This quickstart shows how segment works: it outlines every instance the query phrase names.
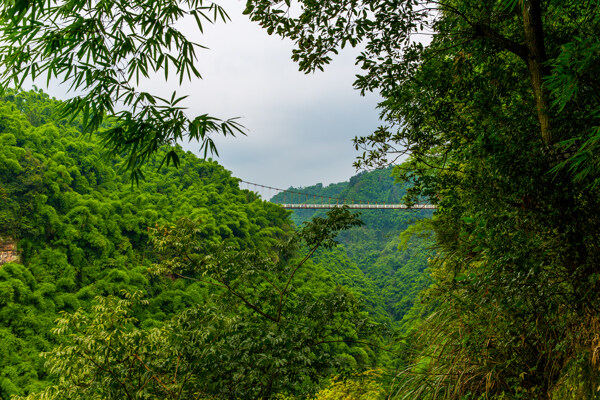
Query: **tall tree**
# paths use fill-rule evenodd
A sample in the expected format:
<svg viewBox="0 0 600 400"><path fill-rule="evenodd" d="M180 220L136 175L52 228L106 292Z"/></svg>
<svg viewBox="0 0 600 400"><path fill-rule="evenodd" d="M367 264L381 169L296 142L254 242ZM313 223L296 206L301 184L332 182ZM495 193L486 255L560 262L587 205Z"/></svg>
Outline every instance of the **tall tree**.
<svg viewBox="0 0 600 400"><path fill-rule="evenodd" d="M356 147L365 151L356 163L360 166L384 166L406 153L411 157L396 169L398 176L413 183L409 201L425 196L438 205L433 224L440 253L432 262L435 283L426 295L435 311L423 327L413 366L402 373L401 398L425 398L596 398L597 379L595 329L600 301L597 278L600 262L598 207L598 157L600 101L597 95L598 82L600 14L597 1L482 1L460 0L434 1L400 0L300 2L300 10L283 1L249 0L246 11L270 32L292 38L298 44L292 56L306 73L323 67L341 47L366 42L358 61L365 71L354 84L362 91L379 90L383 98L380 107L387 126L355 141ZM432 39L425 45L417 39L426 35Z"/></svg>

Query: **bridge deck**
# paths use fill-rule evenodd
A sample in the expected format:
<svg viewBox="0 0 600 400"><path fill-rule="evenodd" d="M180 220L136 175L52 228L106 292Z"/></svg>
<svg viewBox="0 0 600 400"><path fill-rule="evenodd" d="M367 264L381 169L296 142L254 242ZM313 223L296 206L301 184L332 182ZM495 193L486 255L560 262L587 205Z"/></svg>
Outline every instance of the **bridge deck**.
<svg viewBox="0 0 600 400"><path fill-rule="evenodd" d="M397 209L414 210L435 209L437 206L428 204L415 205L408 207L403 204L278 204L286 209L329 209L346 206L350 209Z"/></svg>

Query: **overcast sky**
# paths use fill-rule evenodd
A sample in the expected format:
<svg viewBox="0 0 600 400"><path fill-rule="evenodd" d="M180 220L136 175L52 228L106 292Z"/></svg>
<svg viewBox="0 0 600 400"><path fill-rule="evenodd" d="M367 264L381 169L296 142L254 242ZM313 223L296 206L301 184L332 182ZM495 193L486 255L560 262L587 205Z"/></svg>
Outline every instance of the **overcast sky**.
<svg viewBox="0 0 600 400"><path fill-rule="evenodd" d="M205 27L205 34L196 40L211 49L199 52L199 69L204 79L186 84L179 91L190 95L186 103L190 110L190 115L209 113L221 118L240 117L240 122L248 129L248 136L225 139L215 137L219 152L218 161L238 177L248 181L277 187L306 186L317 183L327 184L346 180L356 173L352 165L357 154L352 145L353 136L370 134L378 125L377 97L373 95L363 97L351 86L359 69L353 64L357 51L344 52L323 72L307 75L298 71L298 67L291 59L292 43L270 35L242 14L244 1L231 0L222 3L231 17L231 22ZM198 150L198 143L185 144L186 149Z"/></svg>
<svg viewBox="0 0 600 400"><path fill-rule="evenodd" d="M306 186L318 183L327 184L346 180L356 173L352 165L357 154L352 145L352 137L370 134L379 125L376 95L362 97L351 87L359 68L353 64L358 51L343 51L323 72L307 75L298 71L298 67L291 59L292 43L270 35L242 14L245 1L229 0L221 3L232 18L230 22L207 26L203 36L195 30L188 31L196 36L193 40L211 49L199 51L199 69L204 79L186 83L180 89L157 78L146 83L144 90L167 96L176 88L178 95L189 94L186 104L190 116L207 113L223 119L238 117L249 133L247 137L225 138L215 137L220 156L216 159L237 177L247 181L277 187ZM197 152L199 145L194 142L183 145L186 149ZM50 95L61 96L50 89Z"/></svg>

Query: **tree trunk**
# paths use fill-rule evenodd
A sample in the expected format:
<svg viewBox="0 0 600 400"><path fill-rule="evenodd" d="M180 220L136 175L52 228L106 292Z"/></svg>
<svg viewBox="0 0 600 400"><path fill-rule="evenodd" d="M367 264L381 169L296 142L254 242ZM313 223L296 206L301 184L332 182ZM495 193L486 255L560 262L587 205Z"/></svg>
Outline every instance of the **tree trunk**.
<svg viewBox="0 0 600 400"><path fill-rule="evenodd" d="M549 96L547 91L543 85L543 76L548 74L548 68L546 64L547 58L544 42L541 7L540 0L522 0L523 24L525 39L525 46L527 49L527 63L531 78L538 119L541 127L541 133L543 141L546 146L551 146L554 139L551 124L549 100Z"/></svg>

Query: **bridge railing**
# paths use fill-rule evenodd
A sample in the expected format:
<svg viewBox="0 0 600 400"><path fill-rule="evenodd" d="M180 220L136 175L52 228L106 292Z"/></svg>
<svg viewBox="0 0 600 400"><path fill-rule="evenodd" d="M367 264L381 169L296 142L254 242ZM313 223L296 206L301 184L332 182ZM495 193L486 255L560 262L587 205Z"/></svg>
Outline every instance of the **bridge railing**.
<svg viewBox="0 0 600 400"><path fill-rule="evenodd" d="M435 209L436 206L428 204L416 204L411 206L407 206L403 204L299 204L286 204L278 204L286 209L330 209L345 206L350 209L409 209L420 210Z"/></svg>

